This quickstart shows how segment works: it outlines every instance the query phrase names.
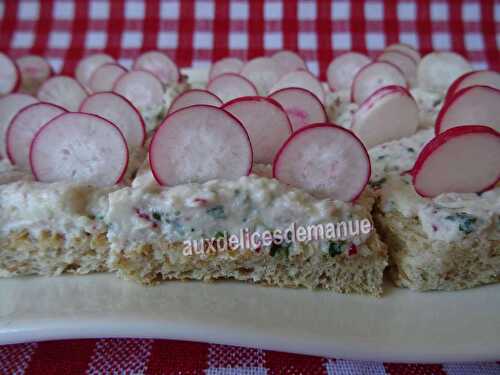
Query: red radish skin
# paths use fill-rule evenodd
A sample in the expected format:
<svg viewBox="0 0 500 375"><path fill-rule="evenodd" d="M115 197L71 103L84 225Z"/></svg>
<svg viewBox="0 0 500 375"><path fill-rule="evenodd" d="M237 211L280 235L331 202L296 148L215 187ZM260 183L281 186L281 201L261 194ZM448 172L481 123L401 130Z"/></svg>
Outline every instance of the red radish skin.
<svg viewBox="0 0 500 375"><path fill-rule="evenodd" d="M19 68L15 62L8 56L2 52L0 52L0 95L5 95L15 91L18 89L21 81L21 76Z"/></svg>
<svg viewBox="0 0 500 375"><path fill-rule="evenodd" d="M92 75L89 80L89 88L91 92L95 93L100 92L111 91L114 86L116 82L121 76L127 72L127 69L120 65L116 63L106 63L97 68Z"/></svg>
<svg viewBox="0 0 500 375"><path fill-rule="evenodd" d="M160 80L162 84L169 85L177 83L180 79L181 75L177 66L165 53L158 51L149 51L140 55L135 61L133 67L134 70L145 70L150 72L156 76Z"/></svg>
<svg viewBox="0 0 500 375"><path fill-rule="evenodd" d="M233 57L228 57L219 60L212 65L209 72L209 79L210 81L223 74L230 73L239 73L243 67L244 63L241 59Z"/></svg>
<svg viewBox="0 0 500 375"><path fill-rule="evenodd" d="M32 104L22 109L15 115L7 129L6 136L7 155L11 163L22 169L30 169L29 156L29 152L31 143L37 131L48 122L54 118L62 114L68 112L63 108L53 104L40 102Z"/></svg>
<svg viewBox="0 0 500 375"><path fill-rule="evenodd" d="M121 182L127 170L129 157L127 143L120 130L113 124L107 120L96 115L81 113L65 113L48 122L36 133L30 148L30 164L33 175L37 181L46 182L69 181L94 185L99 187L110 186Z"/></svg>
<svg viewBox="0 0 500 375"><path fill-rule="evenodd" d="M258 91L259 95L267 95L272 86L284 75L284 71L276 61L271 58L265 57L259 57L251 60L244 65L240 73L244 77L251 81L254 84Z"/></svg>
<svg viewBox="0 0 500 375"><path fill-rule="evenodd" d="M402 43L396 43L390 45L384 49L384 53L386 51L398 51L406 54L412 58L417 65L420 62L421 58L420 53L412 46L408 44Z"/></svg>
<svg viewBox="0 0 500 375"><path fill-rule="evenodd" d="M269 97L277 101L283 108L288 115L292 126L293 132L307 125L314 123L322 123L328 121L326 110L320 100L311 92L305 89L297 87L280 89L269 96Z"/></svg>
<svg viewBox="0 0 500 375"><path fill-rule="evenodd" d="M449 100L445 102L435 122L435 134L437 135L446 130L452 127L473 123L490 126L497 131L500 131L500 90L487 86L469 86L455 93Z"/></svg>
<svg viewBox="0 0 500 375"><path fill-rule="evenodd" d="M285 111L279 103L273 99L264 97L243 97L232 100L221 107L239 119L248 133L252 144L254 162L270 164L279 148L293 131L290 121Z"/></svg>
<svg viewBox="0 0 500 375"><path fill-rule="evenodd" d="M169 108L168 113L169 114L180 109L195 105L209 105L213 106L218 107L222 105L222 101L214 94L206 90L200 89L192 89L184 92L175 98Z"/></svg>
<svg viewBox="0 0 500 375"><path fill-rule="evenodd" d="M114 92L102 92L93 94L86 98L80 107L79 111L100 116L111 122L119 128L131 150L144 145L146 140L146 129L144 121L139 112L128 99Z"/></svg>
<svg viewBox="0 0 500 375"><path fill-rule="evenodd" d="M297 70L289 73L285 75L271 88L270 92L271 94L281 89L291 87L300 87L308 90L315 94L318 99L324 104L325 95L323 87L321 83L313 74L308 71L302 70Z"/></svg>
<svg viewBox="0 0 500 375"><path fill-rule="evenodd" d="M423 147L411 171L412 181L416 191L421 196L431 198L444 193L480 193L494 188L500 180L500 133L491 128L479 125L466 125L452 128L440 134Z"/></svg>
<svg viewBox="0 0 500 375"><path fill-rule="evenodd" d="M377 61L369 64L360 69L354 78L351 90L351 101L360 104L377 90L385 86L396 85L404 87L407 87L407 83L403 73L398 67L393 64L388 62Z"/></svg>
<svg viewBox="0 0 500 375"><path fill-rule="evenodd" d="M210 81L207 86L207 90L219 97L224 103L240 97L247 96L254 96L258 95L257 89L253 83L246 78L238 74L232 73L225 73L218 76Z"/></svg>
<svg viewBox="0 0 500 375"><path fill-rule="evenodd" d="M306 64L304 60L300 55L295 52L287 50L282 50L274 53L271 57L278 62L278 63L282 68L285 74L293 71L300 70L308 70Z"/></svg>
<svg viewBox="0 0 500 375"><path fill-rule="evenodd" d="M355 52L347 52L334 59L329 65L327 69L327 81L332 91L345 90L350 90L352 85L353 79L360 69L371 62L371 59L367 56L363 54Z"/></svg>
<svg viewBox="0 0 500 375"><path fill-rule="evenodd" d="M367 150L359 139L350 131L337 125L326 123L308 125L292 134L278 152L273 162L273 177L285 183L302 189L320 198L329 198L349 202L355 201L363 192L371 176L371 166Z"/></svg>
<svg viewBox="0 0 500 375"><path fill-rule="evenodd" d="M77 111L82 102L87 96L87 92L83 86L76 80L68 76L63 76L54 76L44 82L38 91L37 96L40 101L48 102L62 107L69 111Z"/></svg>
<svg viewBox="0 0 500 375"><path fill-rule="evenodd" d="M21 84L20 91L31 95L35 95L41 84L53 75L52 67L50 65L47 60L46 60L40 56L34 55L27 55L17 59L16 62L19 68L21 76Z"/></svg>
<svg viewBox="0 0 500 375"><path fill-rule="evenodd" d="M245 129L239 120L228 112L216 107L204 105L195 105L174 112L167 116L155 132L149 148L149 161L154 178L160 185L169 186L193 182L201 183L214 179L234 179L251 173L253 161L253 154L249 136Z"/></svg>
<svg viewBox="0 0 500 375"><path fill-rule="evenodd" d="M448 90L446 96L445 101L450 100L454 95L454 94L463 89L472 86L482 85L491 87L500 90L500 73L490 70L480 70L478 71L473 71L465 73L454 81Z"/></svg>
<svg viewBox="0 0 500 375"><path fill-rule="evenodd" d="M153 74L147 71L141 70L132 70L121 76L116 82L113 88L113 91L127 98L135 107L141 111L147 108L157 107L163 105L163 95L164 93L163 86L159 79Z"/></svg>
<svg viewBox="0 0 500 375"><path fill-rule="evenodd" d="M107 63L111 63L115 62L114 58L104 53L97 53L88 56L80 60L75 70L75 76L76 80L82 84L85 88L89 88L89 81L94 71L102 65Z"/></svg>
<svg viewBox="0 0 500 375"><path fill-rule="evenodd" d="M415 85L417 77L417 65L412 57L401 51L394 50L392 51L386 51L380 55L377 59L377 61L385 61L393 64L399 68L403 73L407 81L412 88Z"/></svg>

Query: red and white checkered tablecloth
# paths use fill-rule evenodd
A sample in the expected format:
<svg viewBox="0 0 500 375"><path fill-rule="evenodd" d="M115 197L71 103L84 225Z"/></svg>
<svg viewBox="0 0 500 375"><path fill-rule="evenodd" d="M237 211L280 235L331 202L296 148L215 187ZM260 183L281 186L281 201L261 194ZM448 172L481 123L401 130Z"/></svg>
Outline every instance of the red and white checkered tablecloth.
<svg viewBox="0 0 500 375"><path fill-rule="evenodd" d="M299 51L306 60L310 70L323 78L328 64L333 58L346 51L355 50L375 56L388 44L400 41L415 45L423 54L433 50L452 50L462 54L477 68L500 69L500 2L496 0L404 1L264 1L260 0L232 1L149 0L145 2L117 0L66 1L60 0L26 1L0 0L0 50L17 57L30 53L46 56L56 71L71 74L80 58L90 53L102 50L117 58L127 67L141 51L157 48L167 52L181 67L207 65L212 61L230 55L248 59L284 48ZM106 373L129 374L424 374L500 374L500 363L467 364L403 365L321 358L218 345L161 340L103 339L47 342L0 346L0 374L102 374Z"/></svg>

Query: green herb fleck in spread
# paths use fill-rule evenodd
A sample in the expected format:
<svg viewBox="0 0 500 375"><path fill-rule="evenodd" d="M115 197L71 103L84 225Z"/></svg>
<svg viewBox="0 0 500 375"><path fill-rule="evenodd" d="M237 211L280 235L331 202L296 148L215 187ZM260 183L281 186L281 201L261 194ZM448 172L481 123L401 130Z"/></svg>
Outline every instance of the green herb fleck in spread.
<svg viewBox="0 0 500 375"><path fill-rule="evenodd" d="M340 242L330 242L330 244L328 250L330 256L333 257L334 257L341 254L345 251L345 247L346 243L342 241Z"/></svg>
<svg viewBox="0 0 500 375"><path fill-rule="evenodd" d="M206 213L212 217L212 218L222 220L227 218L226 213L225 215L224 207L221 205L216 205L218 206L211 207L206 210Z"/></svg>
<svg viewBox="0 0 500 375"><path fill-rule="evenodd" d="M290 243L284 244L286 243L284 243L280 245L273 243L271 246L269 255L270 254L273 258L276 255L283 255L286 257L290 256L289 255L289 251Z"/></svg>
<svg viewBox="0 0 500 375"><path fill-rule="evenodd" d="M459 230L464 233L467 234L473 233L475 229L475 225L477 221L477 218L469 214L462 212L461 212L454 215L450 215L445 217L445 219L452 221L457 221L459 225Z"/></svg>
<svg viewBox="0 0 500 375"><path fill-rule="evenodd" d="M372 188L375 189L380 189L382 186L387 180L387 178L386 177L382 177L381 179L374 181L373 181L369 183Z"/></svg>

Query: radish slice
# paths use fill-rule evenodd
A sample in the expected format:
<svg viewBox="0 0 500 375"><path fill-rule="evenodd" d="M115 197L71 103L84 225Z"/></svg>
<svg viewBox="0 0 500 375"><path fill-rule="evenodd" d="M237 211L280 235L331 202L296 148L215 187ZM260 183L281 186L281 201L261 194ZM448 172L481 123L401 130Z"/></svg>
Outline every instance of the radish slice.
<svg viewBox="0 0 500 375"><path fill-rule="evenodd" d="M369 156L361 141L350 131L341 127L327 123L308 125L294 133L280 149L273 163L273 176L283 182L302 189L320 198L330 198L347 202L355 200L363 191L370 178L371 170Z"/></svg>
<svg viewBox="0 0 500 375"><path fill-rule="evenodd" d="M251 81L256 87L259 95L266 95L269 93L269 89L282 77L284 73L280 65L273 59L266 57L259 57L251 60L244 65L240 73L244 77Z"/></svg>
<svg viewBox="0 0 500 375"><path fill-rule="evenodd" d="M393 50L395 51L387 51L381 54L377 59L377 61L383 61L391 63L398 67L403 73L407 81L412 88L415 85L417 76L417 65L412 57L402 52Z"/></svg>
<svg viewBox="0 0 500 375"><path fill-rule="evenodd" d="M418 86L423 89L433 92L444 94L452 83L463 74L472 70L472 68L468 62L460 55L452 52L434 52L426 55L421 61L418 66L417 75Z"/></svg>
<svg viewBox="0 0 500 375"><path fill-rule="evenodd" d="M330 87L333 91L346 90L350 90L354 78L360 69L371 62L370 58L363 54L355 52L347 52L334 59L329 65L327 71L327 80Z"/></svg>
<svg viewBox="0 0 500 375"><path fill-rule="evenodd" d="M0 98L0 158L7 156L6 149L7 148L6 141L6 135L7 129L13 117L21 110L26 107L30 105L38 102L38 100L31 96L26 94L14 93L15 94L10 94Z"/></svg>
<svg viewBox="0 0 500 375"><path fill-rule="evenodd" d="M395 43L397 44L392 44L385 48L383 52L390 51L396 51L401 52L411 57L417 65L420 62L421 58L420 53L413 47L407 44L401 43Z"/></svg>
<svg viewBox="0 0 500 375"><path fill-rule="evenodd" d="M272 54L272 58L278 62L282 69L285 74L293 71L300 70L307 70L307 66L305 62L301 56L294 52L287 50L282 50Z"/></svg>
<svg viewBox="0 0 500 375"><path fill-rule="evenodd" d="M209 80L212 80L220 75L227 73L239 73L244 66L244 62L238 58L232 57L228 57L217 61L212 66L209 73Z"/></svg>
<svg viewBox="0 0 500 375"><path fill-rule="evenodd" d="M184 92L175 98L170 107L167 113L171 113L177 110L194 105L209 105L213 106L218 107L222 105L222 101L217 96L210 92L202 89L192 89Z"/></svg>
<svg viewBox="0 0 500 375"><path fill-rule="evenodd" d="M100 116L116 125L122 133L127 143L131 150L144 144L146 137L146 131L144 122L138 110L124 97L113 92L104 92L91 95L85 99L78 111Z"/></svg>
<svg viewBox="0 0 500 375"><path fill-rule="evenodd" d="M110 91L113 89L114 85L119 78L128 71L122 66L118 64L114 63L106 63L97 68L92 75L89 81L89 87L90 91L95 93L99 92Z"/></svg>
<svg viewBox="0 0 500 375"><path fill-rule="evenodd" d="M30 169L29 153L31 143L35 135L40 128L54 118L66 112L63 108L53 104L47 103L34 103L24 108L18 112L12 120L7 130L6 136L7 154L11 163L22 169Z"/></svg>
<svg viewBox="0 0 500 375"><path fill-rule="evenodd" d="M437 135L453 127L468 124L478 124L488 126L497 131L500 131L500 90L495 89L487 86L470 86L458 92L444 104L436 120L435 129Z"/></svg>
<svg viewBox="0 0 500 375"><path fill-rule="evenodd" d="M443 193L478 193L493 188L500 179L500 133L488 127L471 125L452 128L438 135L423 148L411 172L415 189L417 193L425 197L434 197Z"/></svg>
<svg viewBox="0 0 500 375"><path fill-rule="evenodd" d="M163 105L163 95L164 95L162 83L150 72L138 70L134 70L126 73L117 80L113 89L114 91L128 99L135 107L141 111L147 109L156 108Z"/></svg>
<svg viewBox="0 0 500 375"><path fill-rule="evenodd" d="M77 111L83 101L87 96L87 92L79 82L72 78L67 76L54 76L43 83L38 91L37 96L40 101L48 102L60 106L69 111Z"/></svg>
<svg viewBox="0 0 500 375"><path fill-rule="evenodd" d="M279 90L270 95L269 97L275 100L283 107L289 118L294 132L295 131L307 125L314 123L327 122L327 115L324 106L316 96L311 92L302 88L295 87L293 88L287 88Z"/></svg>
<svg viewBox="0 0 500 375"><path fill-rule="evenodd" d="M165 85L177 83L180 78L180 73L178 68L176 65L166 54L159 51L150 51L142 54L136 59L133 65L133 70L143 70L151 72L153 74Z"/></svg>
<svg viewBox="0 0 500 375"><path fill-rule="evenodd" d="M208 83L207 90L218 96L224 103L234 99L245 96L254 96L258 95L256 87L247 79L239 74L231 73L227 73L219 75Z"/></svg>
<svg viewBox="0 0 500 375"><path fill-rule="evenodd" d="M356 75L353 81L351 92L351 100L359 104L363 102L370 96L379 89L386 86L394 85L406 87L406 79L400 69L391 63L387 62L377 61L364 66Z"/></svg>
<svg viewBox="0 0 500 375"><path fill-rule="evenodd" d="M41 84L49 78L52 74L52 69L49 63L42 57L35 55L28 55L17 59L16 62L19 68L21 75L21 91L28 94L35 95Z"/></svg>
<svg viewBox="0 0 500 375"><path fill-rule="evenodd" d="M408 91L408 90L400 86L387 86L378 90L362 103L360 107L353 117L352 124L352 130L362 141L367 148L389 141L399 139L413 135L416 131L419 123L419 110L416 102Z"/></svg>
<svg viewBox="0 0 500 375"><path fill-rule="evenodd" d="M224 104L223 109L229 112L239 119L247 131L250 138L253 149L253 158L256 163L271 163L280 147L292 132L292 127L286 113L279 103L272 99L261 97L243 97Z"/></svg>
<svg viewBox="0 0 500 375"><path fill-rule="evenodd" d="M298 87L303 88L311 92L324 104L325 94L321 82L311 73L304 70L300 70L291 72L285 75L271 88L270 92L273 93L281 89L285 88L294 87Z"/></svg>
<svg viewBox="0 0 500 375"><path fill-rule="evenodd" d="M252 149L248 135L241 123L233 116L221 109L212 106L200 105L194 105L177 111L169 115L155 132L149 150L149 160L154 177L160 185L175 185L194 182L203 182L215 179L235 179L249 174L252 167Z"/></svg>
<svg viewBox="0 0 500 375"><path fill-rule="evenodd" d="M494 71L490 70L482 70L478 71L474 71L466 73L461 76L455 80L448 90L447 95L445 101L449 100L455 93L465 88L473 86L482 85L491 87L500 90L500 74Z"/></svg>
<svg viewBox="0 0 500 375"><path fill-rule="evenodd" d="M20 74L19 69L15 62L8 56L4 53L0 51L0 95L4 95L8 94L17 89L20 83Z"/></svg>
<svg viewBox="0 0 500 375"><path fill-rule="evenodd" d="M31 145L30 158L32 173L38 181L45 182L68 181L95 185L100 187L113 185L119 182L125 173L128 163L128 150L126 142L120 130L109 121L95 115L80 113L66 113L55 118L42 127L35 136Z"/></svg>
<svg viewBox="0 0 500 375"><path fill-rule="evenodd" d="M75 70L75 77L85 88L89 88L89 81L94 71L102 65L115 62L114 58L106 54L102 53L98 53L86 57L80 60Z"/></svg>

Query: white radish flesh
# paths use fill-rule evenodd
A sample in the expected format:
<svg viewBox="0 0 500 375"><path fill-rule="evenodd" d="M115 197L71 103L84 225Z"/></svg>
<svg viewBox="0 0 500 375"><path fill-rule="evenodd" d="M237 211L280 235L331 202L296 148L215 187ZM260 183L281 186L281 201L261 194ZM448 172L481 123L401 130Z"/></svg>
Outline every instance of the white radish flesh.
<svg viewBox="0 0 500 375"><path fill-rule="evenodd" d="M425 197L433 197L445 193L479 193L494 187L500 178L500 133L490 128L482 126L469 125L452 128L438 135L423 148L411 172L415 189L419 194Z"/></svg>
<svg viewBox="0 0 500 375"><path fill-rule="evenodd" d="M406 87L407 83L404 75L399 68L392 64L387 62L378 61L369 64L360 69L354 78L351 93L351 98L353 102L360 104L376 91L382 87L394 85Z"/></svg>
<svg viewBox="0 0 500 375"><path fill-rule="evenodd" d="M300 70L307 70L307 66L305 62L301 56L296 53L292 51L286 50L282 50L272 54L272 58L278 62L282 68L285 74L293 71Z"/></svg>
<svg viewBox="0 0 500 375"><path fill-rule="evenodd" d="M122 179L128 164L128 151L126 142L120 130L109 121L95 115L80 113L67 113L57 117L42 127L36 135L31 145L30 158L32 173L38 181L45 182L65 181L89 184L101 187L114 185Z"/></svg>
<svg viewBox="0 0 500 375"><path fill-rule="evenodd" d="M12 119L19 111L26 107L39 101L35 98L27 94L13 93L0 98L0 158L3 158L7 156L6 151L6 133Z"/></svg>
<svg viewBox="0 0 500 375"><path fill-rule="evenodd" d="M151 142L149 153L149 161L154 176L159 184L171 186L181 184L195 182L203 182L215 179L235 179L249 174L252 167L252 149L248 135L241 123L233 116L221 109L212 106L196 105L175 112L168 116L156 131Z"/></svg>
<svg viewBox="0 0 500 375"><path fill-rule="evenodd" d="M393 64L399 68L403 73L411 88L416 84L417 74L417 65L413 59L408 55L402 52L398 51L386 51L380 55L377 59L379 61L385 61Z"/></svg>
<svg viewBox="0 0 500 375"><path fill-rule="evenodd" d="M117 80L128 71L122 66L118 64L114 63L106 63L97 68L92 75L89 81L89 87L90 91L94 93L108 91L112 90Z"/></svg>
<svg viewBox="0 0 500 375"><path fill-rule="evenodd" d="M162 83L150 72L138 70L134 70L126 73L120 77L113 88L114 91L128 99L135 107L141 111L147 109L156 108L163 105L163 95L164 95Z"/></svg>
<svg viewBox="0 0 500 375"><path fill-rule="evenodd" d="M461 76L455 80L448 90L446 97L446 101L450 99L455 93L465 88L478 85L482 85L491 87L500 90L500 73L490 70L481 70L479 71L474 71L466 73Z"/></svg>
<svg viewBox="0 0 500 375"><path fill-rule="evenodd" d="M334 59L329 65L327 71L327 80L331 89L335 91L346 90L350 90L352 85L353 79L360 69L371 62L370 58L363 54L355 52L347 52Z"/></svg>
<svg viewBox="0 0 500 375"><path fill-rule="evenodd" d="M446 93L450 85L459 77L463 74L472 70L472 68L468 62L460 55L452 52L432 52L423 57L418 66L417 73L417 81L419 87L425 90L442 94Z"/></svg>
<svg viewBox="0 0 500 375"><path fill-rule="evenodd" d="M234 99L245 96L253 96L258 95L256 87L247 79L239 74L231 73L227 73L219 75L208 83L207 90L218 96L224 103Z"/></svg>
<svg viewBox="0 0 500 375"><path fill-rule="evenodd" d="M406 54L410 56L415 62L417 64L420 62L421 58L420 53L413 47L407 44L401 43L396 43L390 45L384 49L384 52L389 51L398 51Z"/></svg>
<svg viewBox="0 0 500 375"><path fill-rule="evenodd" d="M257 88L259 95L267 95L272 86L283 76L284 72L280 65L273 59L266 57L259 57L251 60L244 65L240 73L244 77L251 81Z"/></svg>
<svg viewBox="0 0 500 375"><path fill-rule="evenodd" d="M111 122L119 128L131 150L144 144L146 136L146 131L144 122L141 115L131 102L121 95L111 92L103 92L90 95L82 104L78 111L97 115Z"/></svg>
<svg viewBox="0 0 500 375"><path fill-rule="evenodd" d="M297 70L289 73L285 75L271 88L270 92L271 94L274 92L284 88L295 87L300 87L312 92L323 104L326 96L325 95L323 87L320 81L311 73L307 71L303 70Z"/></svg>
<svg viewBox="0 0 500 375"><path fill-rule="evenodd" d="M20 83L20 74L19 69L15 62L8 56L2 52L0 52L0 96L8 94L16 90Z"/></svg>
<svg viewBox="0 0 500 375"><path fill-rule="evenodd" d="M219 60L212 65L209 74L209 80L212 80L220 75L227 73L239 73L243 67L244 63L241 59L233 57L228 57Z"/></svg>
<svg viewBox="0 0 500 375"><path fill-rule="evenodd" d="M326 123L307 126L294 133L281 148L273 164L273 176L284 183L303 189L319 198L330 198L347 202L355 200L363 191L370 178L371 170L369 156L361 141L352 133L348 130L335 125Z"/></svg>
<svg viewBox="0 0 500 375"><path fill-rule="evenodd" d="M80 60L75 70L75 77L85 88L89 88L89 81L92 75L96 69L102 65L107 63L111 63L115 62L114 58L104 53L95 53L97 54L90 55Z"/></svg>
<svg viewBox="0 0 500 375"><path fill-rule="evenodd" d="M258 97L242 97L234 100L225 104L222 108L232 114L239 119L247 131L250 138L253 150L254 163L271 163L280 147L292 132L292 128L287 115L283 108L273 99Z"/></svg>
<svg viewBox="0 0 500 375"><path fill-rule="evenodd" d="M278 102L283 107L289 118L294 132L295 131L309 124L316 123L327 122L327 117L325 109L323 105L317 97L311 92L302 88L286 88L274 92L270 97Z"/></svg>
<svg viewBox="0 0 500 375"><path fill-rule="evenodd" d="M18 58L16 61L21 74L21 86L20 91L31 95L35 95L41 84L47 80L52 74L52 69L49 63L42 57L35 55L29 55Z"/></svg>
<svg viewBox="0 0 500 375"><path fill-rule="evenodd" d="M87 97L87 93L80 83L71 77L65 76L54 76L43 83L38 91L37 96L40 101L48 102L60 106L69 111L77 111L83 101Z"/></svg>
<svg viewBox="0 0 500 375"><path fill-rule="evenodd" d="M404 88L400 86L388 86L380 89L370 96L360 107L353 117L352 124L352 130L361 140L367 148L386 142L399 139L413 135L417 129L419 121L419 113L417 104L409 92Z"/></svg>
<svg viewBox="0 0 500 375"><path fill-rule="evenodd" d="M170 107L167 113L171 113L177 110L194 105L209 105L218 107L222 105L222 101L217 96L210 92L202 89L193 89L184 92L175 98Z"/></svg>
<svg viewBox="0 0 500 375"><path fill-rule="evenodd" d="M435 129L437 134L441 133L453 127L468 124L476 124L488 126L500 132L500 90L495 89L487 86L470 86L458 92L444 104L436 120Z"/></svg>
<svg viewBox="0 0 500 375"><path fill-rule="evenodd" d="M133 70L145 70L153 73L164 85L174 84L178 82L180 78L180 73L178 68L176 65L166 54L159 51L150 51L142 54L136 59L133 65Z"/></svg>
<svg viewBox="0 0 500 375"><path fill-rule="evenodd" d="M60 115L67 112L63 108L49 103L36 103L28 106L19 111L12 120L7 130L6 136L7 154L11 163L22 169L30 169L29 155L31 142L33 141L35 135L39 129L51 120Z"/></svg>

